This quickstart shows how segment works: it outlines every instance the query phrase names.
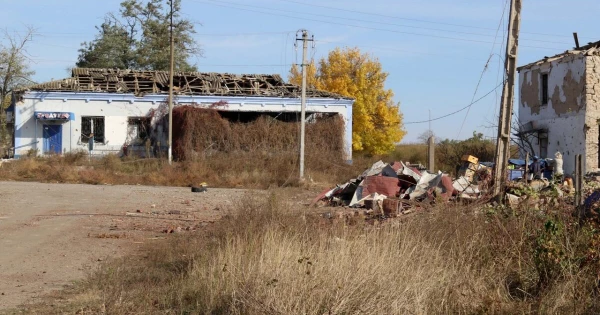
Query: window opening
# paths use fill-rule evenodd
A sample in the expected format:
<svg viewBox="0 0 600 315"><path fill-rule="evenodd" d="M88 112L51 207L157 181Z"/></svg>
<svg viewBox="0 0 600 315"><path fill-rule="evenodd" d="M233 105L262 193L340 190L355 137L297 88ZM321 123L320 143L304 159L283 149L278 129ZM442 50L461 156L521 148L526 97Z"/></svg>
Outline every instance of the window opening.
<svg viewBox="0 0 600 315"><path fill-rule="evenodd" d="M94 133L94 143L105 143L105 122L104 117L93 117L89 116L87 117L82 117L81 128L81 142L86 143L89 141L90 134Z"/></svg>
<svg viewBox="0 0 600 315"><path fill-rule="evenodd" d="M542 105L547 105L548 103L548 74L542 74L541 77L542 90L541 93L541 101Z"/></svg>

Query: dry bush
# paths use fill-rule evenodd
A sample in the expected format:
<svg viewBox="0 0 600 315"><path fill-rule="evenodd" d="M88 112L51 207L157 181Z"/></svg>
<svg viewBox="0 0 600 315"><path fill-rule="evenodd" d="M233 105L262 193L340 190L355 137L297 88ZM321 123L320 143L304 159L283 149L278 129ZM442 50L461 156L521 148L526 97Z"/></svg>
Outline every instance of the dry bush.
<svg viewBox="0 0 600 315"><path fill-rule="evenodd" d="M263 153L271 156L296 151L299 147L299 123L281 121L267 115L262 115L250 122L232 122L222 117L216 109L199 108L192 106L180 106L173 113L174 126L173 135L174 140L173 149L174 155L180 160L194 160L214 152L237 153L242 152ZM306 151L330 154L343 155L343 120L337 116L319 118L314 123L306 124Z"/></svg>
<svg viewBox="0 0 600 315"><path fill-rule="evenodd" d="M396 146L394 152L390 154L390 158L396 161L411 162L409 163L417 164L419 163L423 165L427 165L427 145L421 144L401 144Z"/></svg>
<svg viewBox="0 0 600 315"><path fill-rule="evenodd" d="M424 314L455 313L476 314L501 313L585 314L596 313L599 309L596 274L600 269L591 264L568 265L541 286L539 262L535 258L540 243L534 240L543 238L547 219L559 220L555 215L525 209L517 215L502 213L479 213L469 208L441 208L405 220L375 226L357 222L351 225L305 215L305 209L291 206L272 195L265 200L248 197L228 216L212 228L199 235L178 237L158 246L152 245L145 257L129 257L106 264L71 297L71 303L58 311L76 308L88 313L104 312L114 314L144 313L263 314ZM553 240L568 255L577 256L576 246L589 245L583 229Z"/></svg>

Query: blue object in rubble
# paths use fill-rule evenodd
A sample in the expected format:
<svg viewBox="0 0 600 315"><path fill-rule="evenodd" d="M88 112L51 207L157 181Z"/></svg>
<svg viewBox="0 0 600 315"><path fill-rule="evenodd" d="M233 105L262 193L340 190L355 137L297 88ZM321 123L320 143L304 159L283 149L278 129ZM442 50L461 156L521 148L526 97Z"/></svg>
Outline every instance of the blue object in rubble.
<svg viewBox="0 0 600 315"><path fill-rule="evenodd" d="M510 165L520 166L524 167L526 164L525 160L519 159L509 159L508 161Z"/></svg>

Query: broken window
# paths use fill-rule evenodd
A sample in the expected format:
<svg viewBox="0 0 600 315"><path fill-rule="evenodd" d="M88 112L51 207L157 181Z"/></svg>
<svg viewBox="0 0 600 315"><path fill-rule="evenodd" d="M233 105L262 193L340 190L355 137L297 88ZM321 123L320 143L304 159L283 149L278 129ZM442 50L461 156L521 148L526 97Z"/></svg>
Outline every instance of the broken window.
<svg viewBox="0 0 600 315"><path fill-rule="evenodd" d="M548 103L548 74L542 74L541 77L541 104L543 105L547 105Z"/></svg>
<svg viewBox="0 0 600 315"><path fill-rule="evenodd" d="M103 117L82 116L81 129L81 142L86 143L89 141L90 134L94 133L94 143L105 143L105 122Z"/></svg>
<svg viewBox="0 0 600 315"><path fill-rule="evenodd" d="M132 143L143 143L148 139L150 135L151 121L149 117L129 117L128 120L128 139Z"/></svg>

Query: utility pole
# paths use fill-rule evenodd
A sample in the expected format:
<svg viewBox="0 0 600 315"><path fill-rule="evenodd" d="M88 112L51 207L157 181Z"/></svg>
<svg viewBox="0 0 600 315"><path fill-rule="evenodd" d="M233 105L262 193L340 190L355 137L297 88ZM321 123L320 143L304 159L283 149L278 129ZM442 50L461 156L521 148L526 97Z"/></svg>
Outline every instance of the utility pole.
<svg viewBox="0 0 600 315"><path fill-rule="evenodd" d="M305 126L306 104L306 96L307 74L306 67L309 66L306 59L309 41L314 41L314 35L310 40L308 37L308 30L301 30L302 34L302 38L296 38L296 41L303 41L303 47L302 62L301 66L302 70L302 81L301 104L301 119L300 142L299 171L299 176L302 181L304 178L304 161L305 159L304 155L305 145Z"/></svg>
<svg viewBox="0 0 600 315"><path fill-rule="evenodd" d="M172 134L173 114L173 89L174 55L174 47L173 24L173 8L174 0L170 0L170 60L169 83L169 92L168 103L169 107L168 132L168 160L169 164L172 164L172 144L173 138Z"/></svg>
<svg viewBox="0 0 600 315"><path fill-rule="evenodd" d="M518 45L518 40L520 28L520 20L522 0L511 0L508 29L508 36L506 48L505 67L505 71L508 80L504 82L499 117L498 131L494 172L494 194L501 203L503 190L506 182L507 172L507 165L510 149L510 138L511 126L514 98L514 90Z"/></svg>

